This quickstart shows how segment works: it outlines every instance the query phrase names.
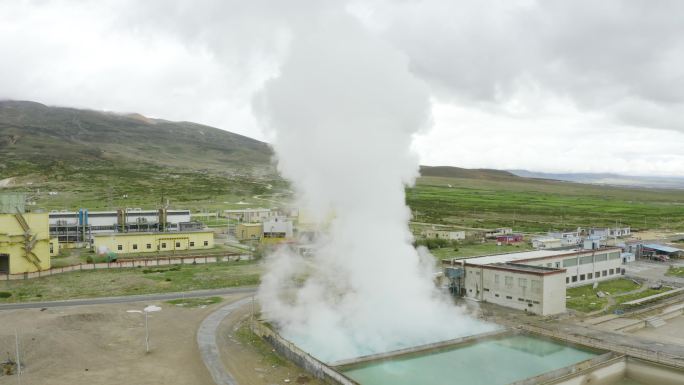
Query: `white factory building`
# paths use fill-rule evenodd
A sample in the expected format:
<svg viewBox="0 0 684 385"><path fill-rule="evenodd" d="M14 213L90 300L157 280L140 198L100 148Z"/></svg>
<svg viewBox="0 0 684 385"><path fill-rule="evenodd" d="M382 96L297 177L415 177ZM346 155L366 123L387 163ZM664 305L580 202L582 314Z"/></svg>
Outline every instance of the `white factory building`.
<svg viewBox="0 0 684 385"><path fill-rule="evenodd" d="M446 267L448 276L461 276L451 284L459 285L458 290L467 298L479 301L495 303L500 305L532 312L536 314L549 315L565 312L565 288L616 278L622 274L621 248L605 248L596 250L540 250L516 253L494 255L449 261ZM461 269L461 273L453 272L457 269Z"/></svg>
<svg viewBox="0 0 684 385"><path fill-rule="evenodd" d="M432 228L434 229L427 229L422 231L421 234L424 238L431 239L459 240L462 240L466 238L466 231L461 231L441 230Z"/></svg>

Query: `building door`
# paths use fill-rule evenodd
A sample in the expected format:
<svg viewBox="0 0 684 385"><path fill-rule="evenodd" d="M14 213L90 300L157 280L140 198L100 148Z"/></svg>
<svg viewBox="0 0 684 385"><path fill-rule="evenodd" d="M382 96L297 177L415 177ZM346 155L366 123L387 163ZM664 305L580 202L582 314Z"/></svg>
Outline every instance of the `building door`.
<svg viewBox="0 0 684 385"><path fill-rule="evenodd" d="M3 274L9 274L10 270L9 263L9 255L7 254L0 254L0 273Z"/></svg>

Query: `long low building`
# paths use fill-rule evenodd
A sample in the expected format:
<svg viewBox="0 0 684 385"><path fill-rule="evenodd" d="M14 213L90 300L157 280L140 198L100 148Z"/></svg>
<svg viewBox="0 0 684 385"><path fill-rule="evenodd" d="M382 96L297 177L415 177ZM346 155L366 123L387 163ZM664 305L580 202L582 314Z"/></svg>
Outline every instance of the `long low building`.
<svg viewBox="0 0 684 385"><path fill-rule="evenodd" d="M447 262L447 276L453 277L451 284L455 292L460 292L467 298L494 303L543 315L557 314L565 311L565 288L593 283L593 282L615 278L622 274L621 248L604 248L593 250L541 250L476 257Z"/></svg>
<svg viewBox="0 0 684 385"><path fill-rule="evenodd" d="M214 233L211 231L194 231L190 232L182 232L162 233L158 232L144 233L139 232L123 233L93 234L93 249L97 252L109 251L119 254L155 252L172 252L190 250L210 249L214 247Z"/></svg>
<svg viewBox="0 0 684 385"><path fill-rule="evenodd" d="M62 243L83 242L89 242L94 234L117 232L184 231L188 230L199 229L199 223L191 221L190 210L177 210L165 209L153 210L131 209L122 209L114 211L90 211L86 209L81 209L77 211L65 212L49 212L49 218L50 234Z"/></svg>

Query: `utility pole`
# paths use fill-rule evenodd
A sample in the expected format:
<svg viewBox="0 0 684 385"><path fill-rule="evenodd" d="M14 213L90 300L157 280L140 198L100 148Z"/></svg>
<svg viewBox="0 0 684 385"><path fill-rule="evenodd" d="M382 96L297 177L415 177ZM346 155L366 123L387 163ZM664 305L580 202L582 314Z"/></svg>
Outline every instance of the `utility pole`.
<svg viewBox="0 0 684 385"><path fill-rule="evenodd" d="M18 384L21 384L21 374L22 374L20 361L19 348L18 332L16 328L15 331L15 337L16 355L17 375L17 380Z"/></svg>

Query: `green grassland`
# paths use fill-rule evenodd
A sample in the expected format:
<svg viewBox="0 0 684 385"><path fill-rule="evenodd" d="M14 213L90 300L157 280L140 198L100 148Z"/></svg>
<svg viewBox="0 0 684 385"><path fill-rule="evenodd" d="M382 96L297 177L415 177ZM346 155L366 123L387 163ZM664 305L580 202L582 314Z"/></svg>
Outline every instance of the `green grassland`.
<svg viewBox="0 0 684 385"><path fill-rule="evenodd" d="M420 178L415 186L407 189L407 201L414 212L414 222L438 223L462 227L491 228L502 226L512 227L518 231L533 232L594 226L613 226L618 223L638 229L665 229L684 230L684 190L645 189L576 184L563 182L515 177L479 178L451 178L430 176Z"/></svg>
<svg viewBox="0 0 684 385"><path fill-rule="evenodd" d="M596 294L599 290L609 295L614 295L624 293L638 289L641 286L628 279L616 279L614 280L600 282L596 290L592 284L566 289L566 307L581 312L589 312L599 310L608 305L608 297L599 298Z"/></svg>
<svg viewBox="0 0 684 385"><path fill-rule="evenodd" d="M621 278L612 280L600 282L596 290L592 284L566 289L566 307L581 312L586 313L600 310L605 308L605 311L611 312L617 309L624 309L623 303L665 292L672 290L672 288L664 286L658 289L647 288L628 279ZM595 294L599 291L603 291L607 296L600 298Z"/></svg>
<svg viewBox="0 0 684 385"><path fill-rule="evenodd" d="M37 279L0 282L0 292L12 294L6 298L0 297L0 303L55 300L172 292L254 285L259 283L261 268L257 262L233 262L204 265L183 265L146 268L115 269L65 273Z"/></svg>
<svg viewBox="0 0 684 385"><path fill-rule="evenodd" d="M666 275L670 276L679 277L684 277L684 267L678 267L670 266L666 274Z"/></svg>

